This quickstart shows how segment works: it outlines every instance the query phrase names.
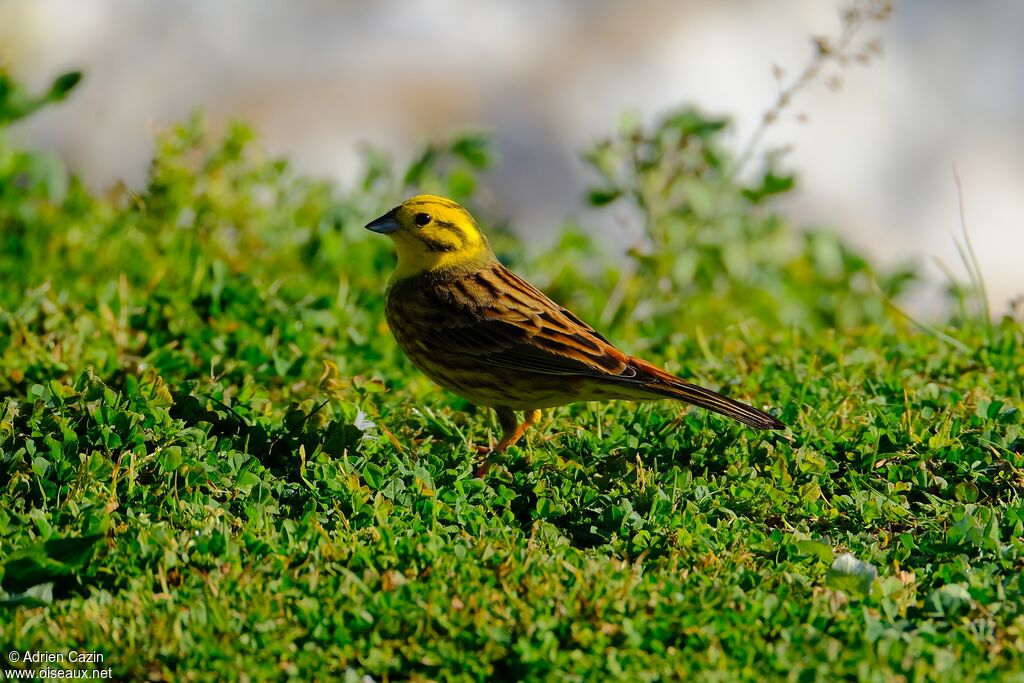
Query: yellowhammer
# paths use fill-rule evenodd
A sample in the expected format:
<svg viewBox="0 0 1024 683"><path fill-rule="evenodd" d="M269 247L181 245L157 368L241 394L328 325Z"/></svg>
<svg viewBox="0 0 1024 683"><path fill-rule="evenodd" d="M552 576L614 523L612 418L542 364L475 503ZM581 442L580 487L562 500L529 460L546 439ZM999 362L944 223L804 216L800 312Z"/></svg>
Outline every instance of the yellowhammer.
<svg viewBox="0 0 1024 683"><path fill-rule="evenodd" d="M698 405L759 429L781 429L785 426L773 416L675 376L643 360L621 352L577 316L557 304L499 262L469 212L454 201L433 195L417 195L365 226L372 231L390 236L397 249L398 263L386 291L386 316L395 339L411 361L433 381L477 405L494 408L504 434L492 452L501 452L519 440L540 418L540 409L580 401L616 399L645 400L672 398ZM525 412L520 424L514 411Z"/></svg>

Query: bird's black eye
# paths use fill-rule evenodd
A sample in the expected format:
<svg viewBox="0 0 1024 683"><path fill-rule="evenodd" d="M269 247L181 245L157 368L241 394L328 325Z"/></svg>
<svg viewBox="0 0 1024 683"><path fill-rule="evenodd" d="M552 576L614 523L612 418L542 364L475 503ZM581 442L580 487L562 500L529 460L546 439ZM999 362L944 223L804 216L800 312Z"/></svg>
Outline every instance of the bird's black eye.
<svg viewBox="0 0 1024 683"><path fill-rule="evenodd" d="M429 224L432 220L432 215L425 213L419 213L414 216L414 221L418 227L423 227Z"/></svg>

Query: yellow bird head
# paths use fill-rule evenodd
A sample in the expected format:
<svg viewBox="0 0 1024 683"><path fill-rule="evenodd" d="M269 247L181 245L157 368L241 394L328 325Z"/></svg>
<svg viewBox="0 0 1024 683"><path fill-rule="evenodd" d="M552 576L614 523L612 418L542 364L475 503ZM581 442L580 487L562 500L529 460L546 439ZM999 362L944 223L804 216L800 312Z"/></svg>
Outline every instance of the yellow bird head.
<svg viewBox="0 0 1024 683"><path fill-rule="evenodd" d="M425 272L476 265L493 257L490 247L470 213L454 201L435 195L418 195L406 201L365 226L369 230L390 236L395 244L398 256L398 264L391 280L398 280Z"/></svg>

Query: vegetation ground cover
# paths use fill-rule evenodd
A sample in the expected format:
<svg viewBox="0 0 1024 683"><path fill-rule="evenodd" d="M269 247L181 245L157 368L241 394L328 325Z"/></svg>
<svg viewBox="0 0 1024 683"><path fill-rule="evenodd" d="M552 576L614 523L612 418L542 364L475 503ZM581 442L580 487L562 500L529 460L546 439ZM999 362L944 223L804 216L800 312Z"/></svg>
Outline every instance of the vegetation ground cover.
<svg viewBox="0 0 1024 683"><path fill-rule="evenodd" d="M596 177L590 203L622 214L642 235L624 262L613 257L580 227L567 226L556 247L540 252L516 239L474 199L491 154L485 138L471 134L431 145L406 169L370 152L362 182L348 190L295 174L284 160L268 159L243 125L213 134L199 116L160 137L146 186L92 193L55 159L14 144L6 127L74 86L71 76L36 98L5 76L0 91L0 639L5 651L99 651L121 680L186 680L482 679L907 680L1020 679L1024 654L1024 415L1024 332L1018 320L990 321L974 313L971 286L951 287L952 315L932 328L909 322L891 303L916 280L913 267L882 271L828 230L796 231L775 206L796 179L769 163L753 182L738 180L722 138L728 122L683 109L649 125L631 125L585 152ZM504 260L629 350L733 395L774 406L790 430L768 435L669 402L578 404L549 412L530 441L500 459L484 480L473 477L475 447L496 437L491 417L429 384L398 351L383 321L383 288L394 262L388 242L361 229L368 220L419 189L448 195L473 206Z"/></svg>

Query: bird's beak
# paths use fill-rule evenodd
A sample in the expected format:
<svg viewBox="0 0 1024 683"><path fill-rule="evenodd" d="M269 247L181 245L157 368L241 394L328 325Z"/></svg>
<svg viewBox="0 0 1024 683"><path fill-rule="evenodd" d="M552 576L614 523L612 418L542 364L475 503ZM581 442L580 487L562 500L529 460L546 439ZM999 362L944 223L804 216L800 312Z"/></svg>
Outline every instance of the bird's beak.
<svg viewBox="0 0 1024 683"><path fill-rule="evenodd" d="M368 230L382 234L389 234L398 230L400 225L394 215L394 210L372 221L365 226Z"/></svg>

